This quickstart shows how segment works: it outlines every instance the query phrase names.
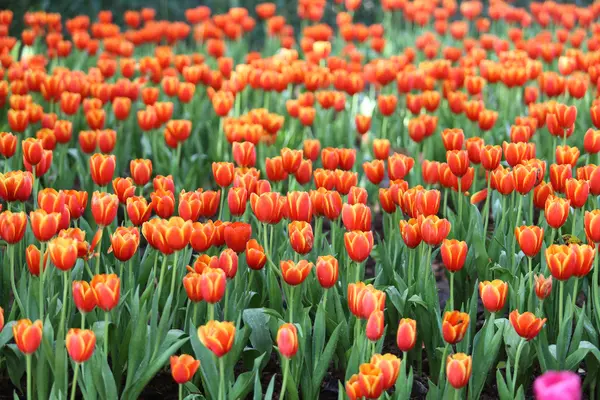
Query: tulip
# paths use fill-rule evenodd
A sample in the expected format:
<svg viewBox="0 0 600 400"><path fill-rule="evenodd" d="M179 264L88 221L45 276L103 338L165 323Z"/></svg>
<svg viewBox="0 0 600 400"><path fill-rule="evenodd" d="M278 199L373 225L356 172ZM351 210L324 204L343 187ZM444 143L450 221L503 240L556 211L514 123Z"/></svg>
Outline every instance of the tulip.
<svg viewBox="0 0 600 400"><path fill-rule="evenodd" d="M400 351L406 353L413 349L416 343L417 339L417 332L416 321L412 319L408 318L404 318L400 320L397 333L396 340L397 345Z"/></svg>
<svg viewBox="0 0 600 400"><path fill-rule="evenodd" d="M286 261L281 261L280 264L281 271L284 281L288 284L294 286L301 284L307 277L311 270L313 266L313 264L305 260L301 260L297 264L290 260Z"/></svg>
<svg viewBox="0 0 600 400"><path fill-rule="evenodd" d="M226 289L226 283L227 275L221 268L212 268L208 267L202 271L200 286L200 291L202 299L211 304L217 303L222 299Z"/></svg>
<svg viewBox="0 0 600 400"><path fill-rule="evenodd" d="M384 312L380 310L376 310L372 312L368 318L366 326L366 336L370 341L375 342L379 340L383 336L384 330Z"/></svg>
<svg viewBox="0 0 600 400"><path fill-rule="evenodd" d="M227 278L232 279L234 278L237 272L238 264L238 256L236 252L232 249L229 248L222 251L219 257L218 267L224 271L225 271Z"/></svg>
<svg viewBox="0 0 600 400"><path fill-rule="evenodd" d="M235 325L230 322L222 322L211 320L204 325L198 328L198 335L199 339L203 345L215 354L219 359L230 351L234 341L235 335Z"/></svg>
<svg viewBox="0 0 600 400"><path fill-rule="evenodd" d="M114 192L117 196L121 204L125 204L128 198L135 196L135 188L133 180L130 178L122 178L118 177L113 180L113 186Z"/></svg>
<svg viewBox="0 0 600 400"><path fill-rule="evenodd" d="M248 197L248 193L246 189L242 187L234 188L229 188L227 199L229 209L231 215L236 216L240 216L244 214L246 207Z"/></svg>
<svg viewBox="0 0 600 400"><path fill-rule="evenodd" d="M311 226L309 223L302 221L292 221L288 226L288 232L290 244L292 248L296 253L304 255L308 253L312 250L313 244L313 231Z"/></svg>
<svg viewBox="0 0 600 400"><path fill-rule="evenodd" d="M260 195L253 193L250 196L250 204L253 212L259 221L264 224L273 223L275 215L279 214L280 204L280 194L276 192L268 192Z"/></svg>
<svg viewBox="0 0 600 400"><path fill-rule="evenodd" d="M535 275L535 292L537 297L541 300L543 300L549 296L551 292L552 288L552 277L544 278L543 274Z"/></svg>
<svg viewBox="0 0 600 400"><path fill-rule="evenodd" d="M213 176L218 186L224 188L229 186L233 183L234 175L234 167L233 163L221 162L217 162L212 164L212 168Z"/></svg>
<svg viewBox="0 0 600 400"><path fill-rule="evenodd" d="M358 400L363 398L363 396L358 378L358 374L354 374L346 383L345 386L346 394L350 400Z"/></svg>
<svg viewBox="0 0 600 400"><path fill-rule="evenodd" d="M371 231L364 232L355 230L344 234L344 244L349 257L355 262L360 263L366 260L369 256L373 247L373 235ZM361 268L357 268L358 274Z"/></svg>
<svg viewBox="0 0 600 400"><path fill-rule="evenodd" d="M518 242L521 249L526 256L532 258L540 251L543 240L543 236L544 230L536 226L521 226L516 228L515 229L515 233L516 241Z"/></svg>
<svg viewBox="0 0 600 400"><path fill-rule="evenodd" d="M460 389L468 384L471 375L472 367L472 357L462 353L459 353L448 356L446 363L446 374L450 385L456 389Z"/></svg>
<svg viewBox="0 0 600 400"><path fill-rule="evenodd" d="M575 244L571 244L569 247L575 255L576 261L574 270L573 275L578 278L582 278L586 276L590 271L596 254L594 247L589 245L581 244L583 245Z"/></svg>
<svg viewBox="0 0 600 400"><path fill-rule="evenodd" d="M570 201L556 196L549 196L545 202L544 213L545 218L549 226L555 229L559 229L566 221L568 217L569 213L570 205Z"/></svg>
<svg viewBox="0 0 600 400"><path fill-rule="evenodd" d="M324 289L328 289L334 286L338 279L339 273L339 269L338 260L332 256L328 255L318 257L316 265L316 272L317 278L320 284Z"/></svg>
<svg viewBox="0 0 600 400"><path fill-rule="evenodd" d="M466 242L462 241L444 239L440 248L440 251L444 265L451 273L459 271L463 268L466 258L468 250Z"/></svg>
<svg viewBox="0 0 600 400"><path fill-rule="evenodd" d="M76 220L80 218L83 214L87 205L88 199L88 193L85 191L66 190L62 192L65 194L65 204L69 212L71 219Z"/></svg>
<svg viewBox="0 0 600 400"><path fill-rule="evenodd" d="M249 268L253 270L261 270L267 262L267 257L264 248L254 239L252 239L247 242L246 247L246 261Z"/></svg>
<svg viewBox="0 0 600 400"><path fill-rule="evenodd" d="M58 237L49 242L48 249L52 263L59 269L63 271L68 271L73 268L77 260L78 254L77 244L75 240L70 238Z"/></svg>
<svg viewBox="0 0 600 400"><path fill-rule="evenodd" d="M119 200L117 196L106 192L102 192L94 191L92 198L91 207L93 218L98 225L102 227L111 225L117 215Z"/></svg>
<svg viewBox="0 0 600 400"><path fill-rule="evenodd" d="M179 356L171 356L170 361L171 373L173 378L177 384L182 385L191 380L196 372L200 365L200 361L196 360L191 356L186 354L183 354Z"/></svg>
<svg viewBox="0 0 600 400"><path fill-rule="evenodd" d="M43 210L38 210L30 212L31 227L34 235L39 242L46 242L52 238L57 233L61 215L55 212L49 213Z"/></svg>
<svg viewBox="0 0 600 400"><path fill-rule="evenodd" d="M252 229L250 224L241 222L234 222L234 223L227 225L225 229L224 234L225 241L228 247L237 253L242 253L246 250L246 245L252 234Z"/></svg>
<svg viewBox="0 0 600 400"><path fill-rule="evenodd" d="M69 355L74 362L79 363L85 363L93 354L96 342L96 338L95 333L91 330L79 329L69 329L66 337L65 344Z"/></svg>
<svg viewBox="0 0 600 400"><path fill-rule="evenodd" d="M372 161L363 163L363 168L365 175L370 182L375 185L379 185L379 184L383 179L385 174L385 170L383 161L379 160L374 160Z"/></svg>
<svg viewBox="0 0 600 400"><path fill-rule="evenodd" d="M444 340L449 344L455 344L461 341L464 337L468 328L470 320L469 314L457 311L450 312L445 312L442 323L442 331Z"/></svg>
<svg viewBox="0 0 600 400"><path fill-rule="evenodd" d="M42 161L43 154L44 148L40 139L29 138L22 141L23 157L30 165L36 165Z"/></svg>
<svg viewBox="0 0 600 400"><path fill-rule="evenodd" d="M384 312L386 296L385 292L376 289L371 285L366 285L363 290L358 293L358 298L356 299L357 307L357 317L364 319L368 319L372 313L378 310Z"/></svg>
<svg viewBox="0 0 600 400"><path fill-rule="evenodd" d="M194 222L191 226L191 231L189 241L189 243L194 250L199 252L203 252L209 249L212 245L215 232L215 228L212 221L208 220L206 223Z"/></svg>
<svg viewBox="0 0 600 400"><path fill-rule="evenodd" d="M5 324L4 317L4 311L2 307L0 307L0 333L3 329Z"/></svg>
<svg viewBox="0 0 600 400"><path fill-rule="evenodd" d="M173 178L171 175L166 176L158 175L153 179L153 187L155 191L169 191L174 193L175 192L175 188Z"/></svg>
<svg viewBox="0 0 600 400"><path fill-rule="evenodd" d="M173 192L163 190L159 190L151 193L151 202L152 208L157 215L162 218L168 218L172 216L175 208L175 198Z"/></svg>
<svg viewBox="0 0 600 400"><path fill-rule="evenodd" d="M286 199L286 206L287 218L293 221L302 221L311 222L313 212L313 208L309 193L305 192L288 192Z"/></svg>
<svg viewBox="0 0 600 400"><path fill-rule="evenodd" d="M182 281L185 290L188 297L192 302L196 303L202 301L203 297L201 291L201 274L194 272L190 272L185 275Z"/></svg>
<svg viewBox="0 0 600 400"><path fill-rule="evenodd" d="M134 226L140 226L145 222L149 220L152 210L152 205L147 203L146 199L144 197L134 196L135 197L128 198L126 204L127 215Z"/></svg>
<svg viewBox="0 0 600 400"><path fill-rule="evenodd" d="M496 279L497 280L480 282L479 287L479 293L484 307L491 313L495 313L499 311L504 307L508 290L508 284L500 280Z"/></svg>
<svg viewBox="0 0 600 400"><path fill-rule="evenodd" d="M23 212L13 213L10 211L5 211L0 214L0 237L9 244L15 244L21 241L24 236L27 224L27 215Z"/></svg>
<svg viewBox="0 0 600 400"><path fill-rule="evenodd" d="M526 312L522 314L519 314L518 310L513 310L509 316L509 320L514 329L517 334L527 341L531 340L536 337L546 322L546 318L537 318L534 314L530 312Z"/></svg>
<svg viewBox="0 0 600 400"><path fill-rule="evenodd" d="M283 357L289 359L293 357L297 353L298 349L298 341L297 330L295 324L287 323L280 326L278 330L276 340L279 351Z"/></svg>
<svg viewBox="0 0 600 400"><path fill-rule="evenodd" d="M384 389L384 380L382 371L374 365L369 363L365 363L360 365L359 369L358 380L361 394L368 399L376 399L380 397Z"/></svg>
<svg viewBox="0 0 600 400"><path fill-rule="evenodd" d="M116 165L116 157L113 155L105 155L99 153L93 154L90 159L90 171L92 179L94 183L100 186L105 186L112 181Z"/></svg>
<svg viewBox="0 0 600 400"><path fill-rule="evenodd" d="M79 311L83 314L89 313L97 306L98 300L96 292L87 282L83 281L73 281L72 286L72 294L75 305Z"/></svg>
<svg viewBox="0 0 600 400"><path fill-rule="evenodd" d="M562 281L568 280L573 274L577 265L577 255L572 247L565 245L558 245L552 244L545 251L545 257L548 268L554 279Z"/></svg>
<svg viewBox="0 0 600 400"><path fill-rule="evenodd" d="M33 177L30 172L16 171L11 171L5 174L0 174L0 197L7 202L22 201L26 201L31 195L33 187Z"/></svg>
<svg viewBox="0 0 600 400"><path fill-rule="evenodd" d="M581 378L576 373L569 371L548 371L534 380L533 388L535 397L536 400L579 400L582 398L581 385Z"/></svg>
<svg viewBox="0 0 600 400"><path fill-rule="evenodd" d="M47 263L48 255L49 255L47 251L45 251L44 256L44 264L41 263L41 257L40 250L36 246L32 244L27 247L25 252L25 256L27 265L30 272L33 276L40 276L40 265L42 268L42 270L45 270Z"/></svg>
<svg viewBox="0 0 600 400"><path fill-rule="evenodd" d="M42 322L38 320L32 323L32 321L28 319L23 319L16 322L13 326L13 337L18 348L23 354L28 355L35 353L41 343L43 330L42 326Z"/></svg>
<svg viewBox="0 0 600 400"><path fill-rule="evenodd" d="M117 227L117 228L110 238L111 242L111 246L107 252L113 252L114 256L121 262L125 262L131 259L137 251L140 241L140 234L138 228L134 227Z"/></svg>
<svg viewBox="0 0 600 400"><path fill-rule="evenodd" d="M450 230L450 222L445 219L441 219L434 215L432 215L425 217L419 217L419 227L422 239L426 243L430 246L435 246L440 244L447 236Z"/></svg>

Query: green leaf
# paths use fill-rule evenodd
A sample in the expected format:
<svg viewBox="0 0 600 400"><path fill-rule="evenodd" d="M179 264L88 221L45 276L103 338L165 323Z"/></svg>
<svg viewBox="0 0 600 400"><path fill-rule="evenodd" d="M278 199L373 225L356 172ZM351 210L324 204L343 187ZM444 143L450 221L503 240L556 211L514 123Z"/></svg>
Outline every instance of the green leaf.
<svg viewBox="0 0 600 400"><path fill-rule="evenodd" d="M245 324L250 327L251 331L250 338L250 342L255 349L262 353L270 353L273 343L268 327L268 321L270 317L263 308L257 308L255 309L247 309L243 311L242 317Z"/></svg>
<svg viewBox="0 0 600 400"><path fill-rule="evenodd" d="M322 354L318 353L313 355L318 359L315 365L315 369L313 375L313 380L312 378L314 388L320 388L325 375L328 369L333 355L337 345L339 334L341 329L341 325L339 325L333 332ZM314 394L318 396L318 392Z"/></svg>
<svg viewBox="0 0 600 400"><path fill-rule="evenodd" d="M323 350L325 344L326 328L324 303L322 301L317 308L317 312L315 317L313 333L312 338L312 362L317 366L319 357Z"/></svg>
<svg viewBox="0 0 600 400"><path fill-rule="evenodd" d="M204 388L207 393L209 398L216 399L219 391L219 375L215 359L214 354L201 343L199 339L195 328L191 325L189 334L190 336L190 340L196 359L200 360L200 371L202 376Z"/></svg>
<svg viewBox="0 0 600 400"><path fill-rule="evenodd" d="M579 364L587 355L589 353L593 354L596 359L600 362L600 352L596 346L591 343L586 341L581 341L578 349L567 357L565 364L565 368L568 370L575 370Z"/></svg>

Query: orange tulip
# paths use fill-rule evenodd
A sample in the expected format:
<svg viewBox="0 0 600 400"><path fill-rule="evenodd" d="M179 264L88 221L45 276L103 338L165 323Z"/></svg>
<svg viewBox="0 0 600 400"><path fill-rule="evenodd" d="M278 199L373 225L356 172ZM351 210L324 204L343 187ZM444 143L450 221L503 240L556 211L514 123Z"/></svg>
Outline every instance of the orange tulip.
<svg viewBox="0 0 600 400"><path fill-rule="evenodd" d="M116 157L113 155L105 155L100 153L96 153L90 157L90 171L92 179L94 183L100 186L106 186L112 181L114 173L116 166Z"/></svg>
<svg viewBox="0 0 600 400"><path fill-rule="evenodd" d="M359 263L365 261L369 256L373 247L373 235L371 231L366 231L368 232L354 230L354 231L344 233L344 244L349 257L354 261Z"/></svg>
<svg viewBox="0 0 600 400"><path fill-rule="evenodd" d="M124 178L118 177L113 180L113 186L114 192L117 196L121 204L125 204L128 198L135 196L135 188L133 180L130 178Z"/></svg>
<svg viewBox="0 0 600 400"><path fill-rule="evenodd" d="M94 276L90 285L96 293L98 302L97 303L98 307L105 311L109 311L116 307L119 301L120 293L120 280L116 274L100 274Z"/></svg>
<svg viewBox="0 0 600 400"><path fill-rule="evenodd" d="M544 325L547 319L545 318L537 318L534 314L530 312L526 312L522 314L519 314L518 310L513 310L509 316L509 320L511 324L515 330L517 334L528 341L536 337Z"/></svg>
<svg viewBox="0 0 600 400"><path fill-rule="evenodd" d="M44 149L41 139L28 138L22 142L23 158L31 165L35 165L39 164L42 160Z"/></svg>
<svg viewBox="0 0 600 400"><path fill-rule="evenodd" d="M398 377L401 363L401 360L393 354L374 354L371 358L370 363L380 369L383 375L384 386L384 390L388 389L395 385Z"/></svg>
<svg viewBox="0 0 600 400"><path fill-rule="evenodd" d="M573 274L577 265L577 255L572 247L565 245L560 245L552 244L545 251L545 256L547 265L553 278L563 281L569 279Z"/></svg>
<svg viewBox="0 0 600 400"><path fill-rule="evenodd" d="M96 223L101 226L110 226L116 217L118 209L119 201L117 196L106 192L101 192L95 191L92 196L91 207L93 217Z"/></svg>
<svg viewBox="0 0 600 400"><path fill-rule="evenodd" d="M356 400L364 398L361 390L360 385L358 378L358 374L353 374L350 378L345 385L346 394L350 400Z"/></svg>
<svg viewBox="0 0 600 400"><path fill-rule="evenodd" d="M366 326L366 336L369 340L374 342L379 340L383 336L384 330L384 315L383 311L377 310L373 311L368 318Z"/></svg>
<svg viewBox="0 0 600 400"><path fill-rule="evenodd" d="M170 191L161 190L156 191L151 193L151 201L152 207L154 211L159 217L163 218L167 218L171 217L174 211L175 205L175 200L174 193Z"/></svg>
<svg viewBox="0 0 600 400"><path fill-rule="evenodd" d="M93 354L96 342L96 338L95 333L91 330L79 329L69 329L66 337L65 344L69 355L74 362L79 363L86 362Z"/></svg>
<svg viewBox="0 0 600 400"><path fill-rule="evenodd" d="M302 260L295 264L291 259L286 261L281 261L280 264L281 272L284 280L288 285L296 286L302 283L306 279L312 268L313 264L305 260Z"/></svg>
<svg viewBox="0 0 600 400"><path fill-rule="evenodd" d="M186 354L183 354L179 356L171 356L170 359L171 374L176 383L181 385L191 380L196 372L200 365L200 361L196 360L191 356Z"/></svg>
<svg viewBox="0 0 600 400"><path fill-rule="evenodd" d="M82 313L88 313L92 311L97 305L98 301L97 295L95 291L87 282L83 281L73 281L72 286L72 290L73 300L78 310ZM38 267L39 269L39 262Z"/></svg>
<svg viewBox="0 0 600 400"><path fill-rule="evenodd" d="M500 280L496 279L497 280L480 282L479 287L479 291L482 302L484 306L489 312L494 313L500 311L504 307L508 290L508 284Z"/></svg>
<svg viewBox="0 0 600 400"><path fill-rule="evenodd" d="M75 265L78 255L78 250L76 240L69 238L58 237L49 242L48 249L52 263L59 269L63 271L68 271Z"/></svg>
<svg viewBox="0 0 600 400"><path fill-rule="evenodd" d="M416 321L412 319L408 318L404 318L400 320L397 333L396 342L399 350L403 352L407 352L413 349L416 343L417 339L417 332Z"/></svg>
<svg viewBox="0 0 600 400"><path fill-rule="evenodd" d="M538 226L522 226L515 228L515 236L523 253L528 257L533 257L540 251L543 240L544 232L543 228L539 228Z"/></svg>
<svg viewBox="0 0 600 400"><path fill-rule="evenodd" d="M120 261L124 262L130 260L136 252L140 242L140 234L138 228L134 227L117 227L117 228L110 238L111 242L111 246L107 252L113 252L114 256Z"/></svg>
<svg viewBox="0 0 600 400"><path fill-rule="evenodd" d="M418 220L422 240L430 246L434 246L438 245L446 238L450 231L450 222L445 219L441 219L434 215L431 215L426 217L420 216Z"/></svg>
<svg viewBox="0 0 600 400"><path fill-rule="evenodd" d="M288 226L288 232L290 244L292 248L296 253L301 254L305 254L309 253L312 249L313 245L313 231L311 226L309 223L302 221L292 221Z"/></svg>
<svg viewBox="0 0 600 400"><path fill-rule="evenodd" d="M246 245L252 234L252 228L250 224L241 222L235 222L230 224L225 227L224 236L226 244L229 248L233 250L237 253L242 253L245 251Z"/></svg>
<svg viewBox="0 0 600 400"><path fill-rule="evenodd" d="M556 196L549 196L546 201L544 209L544 215L547 222L549 226L555 229L559 229L566 221L568 217L570 208L570 201Z"/></svg>
<svg viewBox="0 0 600 400"><path fill-rule="evenodd" d="M13 335L16 344L20 351L26 355L30 355L36 352L41 343L43 331L42 321L38 320L32 323L32 321L28 319L21 319L14 324L12 328L13 330Z"/></svg>
<svg viewBox="0 0 600 400"><path fill-rule="evenodd" d="M575 208L582 208L585 204L589 196L590 186L588 180L581 180L573 178L570 178L565 180L564 191L566 196L569 201L571 206Z"/></svg>
<svg viewBox="0 0 600 400"><path fill-rule="evenodd" d="M448 356L446 363L446 374L448 378L448 382L456 389L460 389L468 384L472 370L472 357L461 352Z"/></svg>
<svg viewBox="0 0 600 400"><path fill-rule="evenodd" d="M442 331L444 340L449 344L455 344L461 341L464 337L468 328L470 320L469 314L458 311L453 311L449 312L445 312L442 323Z"/></svg>
<svg viewBox="0 0 600 400"><path fill-rule="evenodd" d="M227 276L224 270L219 268L212 268L208 267L203 270L200 282L200 291L202 299L209 303L213 304L218 302L222 299L226 289L226 282Z"/></svg>
<svg viewBox="0 0 600 400"><path fill-rule="evenodd" d="M298 339L297 330L295 325L290 323L284 323L278 330L276 340L279 351L282 356L289 359L293 357L297 353L298 349Z"/></svg>
<svg viewBox="0 0 600 400"><path fill-rule="evenodd" d="M212 164L212 168L213 176L218 186L222 187L226 187L230 186L233 182L234 176L234 167L233 163L221 162L217 162Z"/></svg>
<svg viewBox="0 0 600 400"><path fill-rule="evenodd" d="M55 212L49 213L43 210L38 210L30 212L30 218L32 231L37 240L44 242L49 240L57 233L60 222L61 216L60 214Z"/></svg>
<svg viewBox="0 0 600 400"><path fill-rule="evenodd" d="M576 244L570 244L570 248L576 256L576 261L574 270L573 275L578 278L582 278L590 272L596 253L593 247L589 245L583 244L582 245Z"/></svg>
<svg viewBox="0 0 600 400"><path fill-rule="evenodd" d="M130 161L130 173L132 178L136 185L140 186L144 186L150 181L152 174L152 160L148 159L136 159Z"/></svg>
<svg viewBox="0 0 600 400"><path fill-rule="evenodd" d="M334 286L338 279L339 273L339 269L338 260L332 256L328 255L318 257L316 265L316 272L317 278L321 286L326 289L330 288Z"/></svg>
<svg viewBox="0 0 600 400"><path fill-rule="evenodd" d="M358 378L360 390L362 396L371 399L376 399L380 397L384 389L384 380L382 371L374 365L369 363L360 364Z"/></svg>
<svg viewBox="0 0 600 400"><path fill-rule="evenodd" d="M128 199L126 205L127 214L130 220L134 226L140 226L145 222L149 220L152 210L151 204L148 204L144 197L135 196Z"/></svg>
<svg viewBox="0 0 600 400"><path fill-rule="evenodd" d="M219 358L225 355L231 350L235 336L235 325L230 322L221 322L213 320L198 328L198 333L199 339L203 345L214 353Z"/></svg>
<svg viewBox="0 0 600 400"><path fill-rule="evenodd" d="M466 242L462 241L444 239L440 247L440 251L444 265L448 270L450 272L455 272L460 271L463 267L466 260L468 249Z"/></svg>
<svg viewBox="0 0 600 400"><path fill-rule="evenodd" d="M545 278L542 274L539 274L534 277L535 284L534 285L536 295L540 300L544 300L550 295L552 288L552 277Z"/></svg>
<svg viewBox="0 0 600 400"><path fill-rule="evenodd" d="M27 225L27 215L23 212L13 213L10 211L5 211L0 214L0 237L9 244L14 244L19 242L23 239Z"/></svg>

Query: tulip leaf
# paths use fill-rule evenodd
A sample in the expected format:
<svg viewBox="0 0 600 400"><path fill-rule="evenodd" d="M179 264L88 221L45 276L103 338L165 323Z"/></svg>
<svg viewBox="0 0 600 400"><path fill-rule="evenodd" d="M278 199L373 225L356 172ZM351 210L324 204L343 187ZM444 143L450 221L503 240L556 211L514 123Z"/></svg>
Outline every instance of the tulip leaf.
<svg viewBox="0 0 600 400"><path fill-rule="evenodd" d="M4 327L0 333L0 349L2 349L8 342L12 340L13 336L13 333L12 328L15 323L16 325L16 321L12 321L8 323L4 326Z"/></svg>
<svg viewBox="0 0 600 400"><path fill-rule="evenodd" d="M492 317L488 317L484 327L475 335L473 349L473 373L470 382L469 395L469 399L478 399L484 386L490 371L496 360L502 341L505 324L500 325L499 329L494 334L495 326Z"/></svg>
<svg viewBox="0 0 600 400"><path fill-rule="evenodd" d="M556 350L556 355L558 363L558 368L562 370L564 366L567 355L572 333L572 317L573 315L572 304L570 300L570 296L567 296L566 303L565 311L562 322L559 328L559 333L557 337Z"/></svg>
<svg viewBox="0 0 600 400"><path fill-rule="evenodd" d="M314 388L320 388L322 382L329 367L331 360L336 349L339 335L341 328L340 324L332 333L328 342L323 352L319 353L313 354L313 357L317 360L315 364L315 368L312 379ZM319 393L315 393L316 395Z"/></svg>
<svg viewBox="0 0 600 400"><path fill-rule="evenodd" d="M195 356L200 362L200 371L202 376L203 388L209 399L216 399L219 391L219 375L214 354L200 342L195 328L191 325L189 334L191 343Z"/></svg>
<svg viewBox="0 0 600 400"><path fill-rule="evenodd" d="M600 362L600 352L596 346L589 342L585 341L581 341L578 349L570 355L568 357L566 360L565 367L568 370L575 370L579 364L587 355L589 353L593 354L596 359Z"/></svg>
<svg viewBox="0 0 600 400"><path fill-rule="evenodd" d="M325 345L326 327L324 302L319 303L315 317L313 333L312 338L312 356L314 365L318 365L318 357L322 352L324 345Z"/></svg>
<svg viewBox="0 0 600 400"><path fill-rule="evenodd" d="M269 353L265 358L269 358L273 343L268 327L268 321L270 317L263 308L255 308L253 309L247 309L243 311L242 317L245 324L250 327L251 331L250 336L250 341L253 347L261 353Z"/></svg>
<svg viewBox="0 0 600 400"><path fill-rule="evenodd" d="M253 379L256 374L254 371L250 371L242 373L238 377L234 385L229 394L229 397L235 399L240 399L245 398L250 391L252 387L252 383Z"/></svg>
<svg viewBox="0 0 600 400"><path fill-rule="evenodd" d="M272 377L265 393L264 400L270 400L273 398L275 382L275 375L272 376Z"/></svg>
<svg viewBox="0 0 600 400"><path fill-rule="evenodd" d="M18 390L22 391L21 386L21 379L25 373L26 366L25 357L17 347L15 344L9 344L3 349L2 353L5 357L6 363L6 370L11 381L11 382ZM11 332L12 335L12 329Z"/></svg>

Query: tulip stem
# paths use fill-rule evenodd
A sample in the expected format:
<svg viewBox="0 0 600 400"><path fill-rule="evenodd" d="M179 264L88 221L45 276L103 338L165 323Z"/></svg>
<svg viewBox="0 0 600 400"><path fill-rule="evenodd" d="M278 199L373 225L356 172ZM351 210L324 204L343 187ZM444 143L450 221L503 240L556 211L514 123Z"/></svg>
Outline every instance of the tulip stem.
<svg viewBox="0 0 600 400"><path fill-rule="evenodd" d="M454 397L456 400L460 399L460 393L461 389L455 388L454 391Z"/></svg>
<svg viewBox="0 0 600 400"><path fill-rule="evenodd" d="M41 242L40 249L40 260L39 283L40 283L39 290L39 307L40 319L43 323L44 319L44 283L45 267L44 263L46 242Z"/></svg>
<svg viewBox="0 0 600 400"><path fill-rule="evenodd" d="M85 327L86 314L87 313L83 312L81 314L81 328L82 330L86 328Z"/></svg>
<svg viewBox="0 0 600 400"><path fill-rule="evenodd" d="M408 250L409 254L408 265L408 275L407 280L409 288L410 287L412 283L414 276L413 268L414 260L414 254L415 250L409 249Z"/></svg>
<svg viewBox="0 0 600 400"><path fill-rule="evenodd" d="M100 273L100 262L102 251L102 231L100 234L100 239L98 242L98 253L95 265L95 275L99 275ZM100 228L101 232L103 229L103 228L101 225Z"/></svg>
<svg viewBox="0 0 600 400"><path fill-rule="evenodd" d="M183 400L183 384L179 384L179 400Z"/></svg>
<svg viewBox="0 0 600 400"><path fill-rule="evenodd" d="M593 296L592 296L596 317L597 322L600 322L600 299L598 291L599 286L598 283L598 277L599 271L598 273L599 264L598 260L599 256L596 252L594 259L594 268L591 285L592 289ZM596 249L599 244L595 243Z"/></svg>
<svg viewBox="0 0 600 400"><path fill-rule="evenodd" d="M108 329L110 321L110 315L109 311L105 311L105 316L104 333L104 337L103 350L107 360L108 358L108 342L109 336L108 338L109 333L109 329Z"/></svg>
<svg viewBox="0 0 600 400"><path fill-rule="evenodd" d="M25 315L25 309L22 303L16 287L15 276L15 270L14 249L14 245L8 244L7 248L9 255L10 264L11 264L10 270L10 274L11 286L13 293L15 301L17 304L21 315Z"/></svg>
<svg viewBox="0 0 600 400"><path fill-rule="evenodd" d="M513 233L512 248L511 252L512 268L512 272L515 273L516 271L516 267L515 263L516 261L515 252L515 248L517 240L516 236ZM515 228L519 227L521 224L521 212L523 197L525 196L521 195L518 195L519 197L518 205L517 210L517 216L515 222Z"/></svg>
<svg viewBox="0 0 600 400"><path fill-rule="evenodd" d="M441 384L444 377L444 370L445 360L448 350L449 345L450 344L446 343L440 362L440 367L438 381L438 386Z"/></svg>
<svg viewBox="0 0 600 400"><path fill-rule="evenodd" d="M60 321L59 328L59 336L62 336L60 332L64 332L64 327L66 316L66 308L68 290L70 278L70 270L63 273L63 291L62 304Z"/></svg>
<svg viewBox="0 0 600 400"><path fill-rule="evenodd" d="M293 295L294 297L294 291L295 287L293 286L291 286L289 292L288 306L289 310L289 322L292 323L293 323L293 310L294 312L293 305L294 301Z"/></svg>
<svg viewBox="0 0 600 400"><path fill-rule="evenodd" d="M458 217L459 225L462 225L462 205L463 201L462 196L462 177L458 177L458 191L457 195L458 203Z"/></svg>
<svg viewBox="0 0 600 400"><path fill-rule="evenodd" d="M490 204L490 199L492 194L491 189L491 176L488 177L486 199L484 207L484 228L483 232L484 238L484 244L487 237L487 232L489 224Z"/></svg>
<svg viewBox="0 0 600 400"><path fill-rule="evenodd" d="M32 383L32 354L27 354L26 356L26 360L27 382L27 399L30 400L33 398Z"/></svg>
<svg viewBox="0 0 600 400"><path fill-rule="evenodd" d="M78 376L79 372L79 363L75 363L73 381L71 390L71 394L70 398L71 400L75 400L76 396L76 392Z"/></svg>
<svg viewBox="0 0 600 400"><path fill-rule="evenodd" d="M286 390L286 386L289 373L289 365L290 361L287 357L283 357L284 359L284 363L283 378L281 392L280 396L280 400L284 400Z"/></svg>
<svg viewBox="0 0 600 400"><path fill-rule="evenodd" d="M450 291L449 302L450 306L449 310L454 310L454 294L453 296L454 290L454 277L455 273L451 272L450 275Z"/></svg>
<svg viewBox="0 0 600 400"><path fill-rule="evenodd" d="M355 282L359 282L360 280L361 264L360 262L356 262L356 271Z"/></svg>
<svg viewBox="0 0 600 400"><path fill-rule="evenodd" d="M223 320L227 321L228 311L228 307L230 291L227 287L227 283L226 282L225 291L225 296L223 310Z"/></svg>
<svg viewBox="0 0 600 400"><path fill-rule="evenodd" d="M170 295L174 296L175 284L176 279L177 275L177 265L178 261L179 251L174 252L174 259L172 267L173 271L172 275L170 291Z"/></svg>
<svg viewBox="0 0 600 400"><path fill-rule="evenodd" d="M559 286L559 327L562 326L563 318L563 309L564 289L564 280L561 280Z"/></svg>
<svg viewBox="0 0 600 400"><path fill-rule="evenodd" d="M220 196L219 216L219 220L222 220L224 206L225 194L224 196L225 191L225 187L221 187ZM220 142L220 139L219 140Z"/></svg>
<svg viewBox="0 0 600 400"><path fill-rule="evenodd" d="M209 303L208 310L208 318L207 322L210 321L214 320L215 306L215 304L213 303Z"/></svg>
<svg viewBox="0 0 600 400"><path fill-rule="evenodd" d="M168 258L166 254L164 254L163 257L159 279L157 292L159 301L160 301L161 292L162 290L162 286L166 269L167 258Z"/></svg>
<svg viewBox="0 0 600 400"><path fill-rule="evenodd" d="M521 338L518 346L515 359L514 372L512 386L513 396L513 398L516 390L516 383L518 375L519 363L520 356L525 343L525 339Z"/></svg>
<svg viewBox="0 0 600 400"><path fill-rule="evenodd" d="M224 365L224 360L223 356L219 358L219 367L220 381L219 388L220 386L219 393L219 399L223 399L224 400L226 399L225 386Z"/></svg>
<svg viewBox="0 0 600 400"><path fill-rule="evenodd" d="M577 301L578 289L579 279L575 279L573 294L573 310L575 310L577 305Z"/></svg>
<svg viewBox="0 0 600 400"><path fill-rule="evenodd" d="M530 296L533 296L534 294L533 289L534 279L533 281L532 264L532 257L528 257L528 268L529 280L530 292Z"/></svg>

